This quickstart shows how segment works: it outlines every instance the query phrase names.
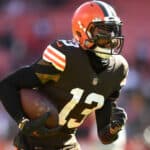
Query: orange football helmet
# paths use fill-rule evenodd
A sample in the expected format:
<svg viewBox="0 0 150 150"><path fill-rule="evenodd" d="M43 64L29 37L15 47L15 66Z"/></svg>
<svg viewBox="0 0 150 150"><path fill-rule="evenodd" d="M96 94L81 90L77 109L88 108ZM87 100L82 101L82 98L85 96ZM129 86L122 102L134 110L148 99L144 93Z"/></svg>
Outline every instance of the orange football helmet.
<svg viewBox="0 0 150 150"><path fill-rule="evenodd" d="M123 45L124 37L122 36L121 29L122 23L120 19L117 15L113 7L106 3L101 1L95 0L96 1L91 1L83 3L75 12L72 19L72 30L74 39L79 42L80 45L83 49L88 50L86 49L94 51L93 50L97 53L107 54L108 55L119 54L121 50Z"/></svg>

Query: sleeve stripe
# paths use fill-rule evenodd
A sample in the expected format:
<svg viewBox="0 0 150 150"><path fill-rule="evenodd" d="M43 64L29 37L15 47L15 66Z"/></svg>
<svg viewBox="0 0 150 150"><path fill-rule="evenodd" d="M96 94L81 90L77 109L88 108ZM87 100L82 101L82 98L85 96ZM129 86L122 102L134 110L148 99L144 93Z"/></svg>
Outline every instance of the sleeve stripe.
<svg viewBox="0 0 150 150"><path fill-rule="evenodd" d="M53 55L62 61L65 62L65 55L60 52L56 49L49 45L47 48L48 53L52 54Z"/></svg>
<svg viewBox="0 0 150 150"><path fill-rule="evenodd" d="M44 59L45 60L52 63L56 68L62 71L64 70L65 66L65 65L59 63L52 58L50 57L46 54L45 53L43 57Z"/></svg>
<svg viewBox="0 0 150 150"><path fill-rule="evenodd" d="M44 52L43 55L43 59L46 61L50 62L58 69L62 71L65 69L66 62L65 55L60 52L56 49L51 46L48 46Z"/></svg>

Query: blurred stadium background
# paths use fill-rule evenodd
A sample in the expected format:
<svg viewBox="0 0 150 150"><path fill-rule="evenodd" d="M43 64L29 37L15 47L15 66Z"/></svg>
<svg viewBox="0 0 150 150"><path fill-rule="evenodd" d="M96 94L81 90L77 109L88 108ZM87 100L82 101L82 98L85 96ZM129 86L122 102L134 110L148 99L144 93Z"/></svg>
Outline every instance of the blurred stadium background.
<svg viewBox="0 0 150 150"><path fill-rule="evenodd" d="M55 39L68 39L72 38L71 27L71 18L74 11L84 0L0 0L0 79L1 79L10 72L23 65L31 63L42 53L45 47ZM122 54L125 56L129 63L130 69L126 87L122 91L119 103L121 105L125 108L128 114L128 121L126 127L126 145L118 150L150 150L150 73L150 16L149 18L150 10L150 0L103 0L108 2L114 6L122 20L124 24L123 28L123 32L125 36L125 43ZM97 139L96 130L94 119L94 115L90 116L79 130L78 134L78 138L82 146L83 150L107 150L107 149L111 150L113 148L104 148ZM12 140L17 131L16 125L9 115L7 113L0 103L0 150L14 150L12 144ZM13 106L13 99L12 104Z"/></svg>

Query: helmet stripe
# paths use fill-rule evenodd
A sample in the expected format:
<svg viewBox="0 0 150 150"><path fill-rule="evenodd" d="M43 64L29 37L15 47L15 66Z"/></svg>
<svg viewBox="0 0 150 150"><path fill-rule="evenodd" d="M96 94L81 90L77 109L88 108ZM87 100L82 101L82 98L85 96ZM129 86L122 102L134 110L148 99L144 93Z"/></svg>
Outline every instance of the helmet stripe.
<svg viewBox="0 0 150 150"><path fill-rule="evenodd" d="M116 17L116 14L113 8L109 5L104 2L96 1L95 2L98 6L99 4L99 6L103 11L105 16L112 17Z"/></svg>

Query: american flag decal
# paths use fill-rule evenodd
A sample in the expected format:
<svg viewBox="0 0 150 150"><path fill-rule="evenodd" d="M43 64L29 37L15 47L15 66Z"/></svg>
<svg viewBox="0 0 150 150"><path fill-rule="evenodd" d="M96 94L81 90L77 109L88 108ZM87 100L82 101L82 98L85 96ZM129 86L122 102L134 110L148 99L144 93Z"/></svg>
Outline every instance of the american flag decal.
<svg viewBox="0 0 150 150"><path fill-rule="evenodd" d="M44 60L53 64L55 68L57 68L59 70L64 71L66 64L66 58L64 54L59 51L55 48L50 45L45 49L45 50L43 54L43 60Z"/></svg>

